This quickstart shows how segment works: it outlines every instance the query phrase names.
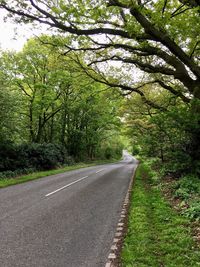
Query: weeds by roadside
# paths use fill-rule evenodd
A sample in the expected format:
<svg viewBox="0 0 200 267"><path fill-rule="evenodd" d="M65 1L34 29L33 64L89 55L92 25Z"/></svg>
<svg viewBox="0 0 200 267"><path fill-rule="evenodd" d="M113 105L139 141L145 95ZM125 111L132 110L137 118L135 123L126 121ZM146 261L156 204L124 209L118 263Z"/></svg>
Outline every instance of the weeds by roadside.
<svg viewBox="0 0 200 267"><path fill-rule="evenodd" d="M156 176L154 171L152 171L148 164L141 164L136 172L135 183L132 194L129 220L128 231L122 252L122 266L125 267L176 267L174 266L183 267L195 267L200 266L200 252L199 248L192 238L192 230L190 227L190 219L178 213L172 208L167 200L166 201L161 192L161 186Z"/></svg>
<svg viewBox="0 0 200 267"><path fill-rule="evenodd" d="M26 175L16 177L12 178L8 178L0 177L0 188L2 188L13 185L22 183L40 178L47 176L53 175L69 171L82 168L94 166L96 165L110 163L118 161L116 160L118 159L114 159L112 160L101 160L88 163L83 163L75 164L70 166L66 166L61 168L45 171L35 172L30 173Z"/></svg>

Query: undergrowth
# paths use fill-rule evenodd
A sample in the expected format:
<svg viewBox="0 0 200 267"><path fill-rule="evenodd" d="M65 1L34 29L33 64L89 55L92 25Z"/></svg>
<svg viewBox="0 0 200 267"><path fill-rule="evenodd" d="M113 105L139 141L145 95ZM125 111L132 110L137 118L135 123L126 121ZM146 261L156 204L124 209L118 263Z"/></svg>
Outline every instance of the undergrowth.
<svg viewBox="0 0 200 267"><path fill-rule="evenodd" d="M117 159L113 159L111 160L100 160L88 163L80 163L69 166L67 166L60 168L46 171L34 172L30 173L26 175L10 178L1 177L1 173L0 176L0 188L3 188L9 186L26 182L40 178L52 175L54 175L77 169L93 166L101 164L103 164L115 162L117 161Z"/></svg>
<svg viewBox="0 0 200 267"><path fill-rule="evenodd" d="M122 267L173 267L195 267L200 266L200 251L197 245L194 241L191 235L191 230L189 226L189 219L176 212L163 197L157 182L157 178L151 170L148 164L140 164L136 173L134 186L131 199L131 203L128 226L128 231L125 240L122 252Z"/></svg>
<svg viewBox="0 0 200 267"><path fill-rule="evenodd" d="M193 175L187 175L172 183L171 188L173 197L181 200L180 205L183 207L181 213L185 216L191 219L192 220L200 221L200 180L197 176Z"/></svg>

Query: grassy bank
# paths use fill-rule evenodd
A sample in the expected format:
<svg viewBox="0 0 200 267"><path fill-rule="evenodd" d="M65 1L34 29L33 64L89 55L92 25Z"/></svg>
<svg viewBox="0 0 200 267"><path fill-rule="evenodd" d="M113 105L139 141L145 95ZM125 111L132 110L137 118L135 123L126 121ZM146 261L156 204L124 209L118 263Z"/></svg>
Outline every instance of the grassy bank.
<svg viewBox="0 0 200 267"><path fill-rule="evenodd" d="M25 175L19 177L3 179L2 180L0 176L0 188L3 188L9 186L26 182L40 178L47 176L53 175L69 171L82 168L89 167L97 165L115 162L118 160L97 160L99 161L95 161L88 163L81 163L69 166L67 166L57 169L45 171L36 172Z"/></svg>
<svg viewBox="0 0 200 267"><path fill-rule="evenodd" d="M136 173L135 182L131 199L131 203L127 234L122 252L122 266L131 267L187 267L195 267L200 266L200 250L195 243L191 235L191 230L189 226L189 219L182 216L172 209L167 201L161 195L159 187L155 185L151 177L152 176L149 169L145 164L140 164Z"/></svg>

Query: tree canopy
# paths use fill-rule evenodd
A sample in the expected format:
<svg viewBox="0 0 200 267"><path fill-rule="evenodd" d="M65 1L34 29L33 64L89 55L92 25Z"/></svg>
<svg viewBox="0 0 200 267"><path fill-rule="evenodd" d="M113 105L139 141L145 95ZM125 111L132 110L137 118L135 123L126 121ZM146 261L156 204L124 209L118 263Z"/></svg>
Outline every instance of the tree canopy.
<svg viewBox="0 0 200 267"><path fill-rule="evenodd" d="M200 43L198 39L199 35L199 1L135 1L122 1L118 0L102 1L31 1L1 1L0 7L8 11L10 16L14 17L15 21L20 22L37 22L48 25L51 29L56 29L60 32L74 34L74 40L78 40L79 46L70 46L66 43L66 50L78 50L82 49L86 52L92 52L90 66L98 64L98 62L115 61L122 62L122 66L128 68L130 72L134 73L133 66L148 74L139 84L134 82L134 77L131 77L131 81L127 82L120 77L113 81L103 79L103 81L113 87L118 86L124 90L138 93L148 104L153 105L145 96L141 89L144 84L151 83L157 84L174 95L181 98L183 101L188 102L192 96L200 98L200 76L199 57L198 53Z"/></svg>
<svg viewBox="0 0 200 267"><path fill-rule="evenodd" d="M128 132L140 139L140 146L151 152L150 154L160 153L161 160L176 158L176 156L171 157L170 151L179 151L185 164L187 161L192 169L194 163L198 165L200 154L199 136L200 132L200 76L200 39L200 2L196 0L173 0L129 0L85 1L73 0L42 1L30 0L24 1L20 0L8 1L0 0L0 7L8 12L5 19L10 19L18 23L32 23L36 28L42 24L47 26L51 33L51 37L41 38L38 47L25 49L16 61L20 61L17 67L18 73L13 81L29 104L28 114L30 135L33 141L50 140L51 133L58 120L62 121L60 125L60 135L58 139L65 145L67 132L67 140L82 140L84 137L92 143L96 141L92 138L88 139L88 133L94 132L98 133L96 126L102 127L102 122L113 121L111 117L105 117L112 109L108 102L102 107L105 111L102 118L98 123L93 119L93 114L98 114L99 106L97 102L102 101L100 93L97 101L95 92L104 88L113 88L111 95L120 94L125 96L124 107L117 109L122 110L123 122L129 121L133 129ZM70 111L69 121L75 124L68 132L67 115ZM70 58L74 61L70 66L71 72L66 66ZM162 144L159 149L152 150L158 141ZM83 100L80 107L75 101L80 98ZM87 103L94 103L92 112ZM34 91L29 86L31 81L34 85ZM91 122L89 132L88 130L87 121ZM81 78L75 78L77 73L81 74ZM40 46L45 55L40 55ZM144 138L140 138L141 132L145 133ZM31 116L31 105L35 107ZM56 50L56 58L54 51L52 55L51 49ZM90 97L91 91L96 97ZM70 151L75 151L76 147L72 147ZM164 150L169 152L165 156ZM85 135L83 130L88 131ZM33 126L35 133L31 130ZM186 159L188 154L190 159Z"/></svg>
<svg viewBox="0 0 200 267"><path fill-rule="evenodd" d="M42 151L54 158L52 162L56 162L56 156L60 160L61 156L58 147L65 156L69 156L78 161L81 160L110 157L119 157L122 151L121 142L119 139L121 122L118 116L118 107L121 101L118 91L108 91L108 87L96 82L83 72L77 63L77 57L81 63L81 56L66 55L64 60L53 46L41 46L41 39L47 41L52 38L44 35L39 38L31 38L25 45L22 51L18 52L2 52L0 57L1 65L0 75L1 83L0 94L1 98L0 102L1 106L0 111L0 144L1 150L0 157L2 161L0 170L13 169L18 163L22 169L23 163L28 166L26 155L31 157L32 154L39 156ZM44 144L54 144L56 147L49 145L45 148ZM24 143L30 144L30 147L24 146ZM111 148L110 153L106 151ZM11 143L11 147L6 146ZM10 154L5 154L5 150ZM43 153L41 157L46 157ZM38 145L43 143L42 147Z"/></svg>

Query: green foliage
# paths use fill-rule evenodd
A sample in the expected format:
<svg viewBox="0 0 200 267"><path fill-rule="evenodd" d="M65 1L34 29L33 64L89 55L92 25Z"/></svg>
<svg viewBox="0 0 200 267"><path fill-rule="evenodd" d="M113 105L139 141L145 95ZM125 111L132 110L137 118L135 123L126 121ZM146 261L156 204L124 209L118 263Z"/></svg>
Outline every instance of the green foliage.
<svg viewBox="0 0 200 267"><path fill-rule="evenodd" d="M159 176L157 172L154 170L153 166L158 164L159 162L160 161L156 158L149 158L145 160L145 161L144 163L142 159L141 161L142 163L142 167L144 174L144 175L148 173L149 183L153 185L158 185L159 180Z"/></svg>
<svg viewBox="0 0 200 267"><path fill-rule="evenodd" d="M133 145L132 152L133 155L138 155L139 154L141 150L139 146L138 145L135 145L134 147Z"/></svg>
<svg viewBox="0 0 200 267"><path fill-rule="evenodd" d="M105 151L105 155L106 159L108 159L112 158L112 148L110 147L106 147Z"/></svg>
<svg viewBox="0 0 200 267"><path fill-rule="evenodd" d="M160 157L162 162L166 164L168 171L180 173L194 171L200 173L199 157L200 153L199 139L200 131L199 105L196 101L200 99L199 40L195 37L199 36L199 4L195 1L104 1L74 0L73 5L68 1L48 1L44 4L41 0L35 2L15 0L16 1L0 1L0 8L10 11L6 17L14 18L16 22L40 22L60 31L59 36L50 37L46 36L41 37L43 42L53 44L44 47L35 39L30 40L21 52L14 56L15 65L11 75L16 90L21 91L23 102L20 111L23 117L21 126L19 130L23 130L24 141L39 142L61 143L77 161L85 157L94 158L99 152L99 148L107 134L107 125L109 121L111 128L116 124L117 113L113 114L111 106L115 106L114 102L107 101L106 94L89 99L89 94L105 88L104 84L114 88L120 87L122 91L134 92L138 109L134 112L129 112L134 118L128 130L134 145L141 147L140 154L152 157ZM122 63L118 68L111 66L105 66L104 62L116 60ZM135 71L135 67L147 75L142 76L139 82ZM103 36L102 42L91 39L95 35ZM79 55L70 53L70 46L73 51L79 51ZM60 54L65 55L65 60L61 60ZM107 158L111 154L108 147ZM95 80L93 85L91 77ZM73 33L70 38L68 33ZM90 77L86 78L86 72ZM100 86L96 81L104 85ZM100 62L104 64L99 66Z"/></svg>
<svg viewBox="0 0 200 267"><path fill-rule="evenodd" d="M69 171L87 167L99 165L97 164L103 164L113 162L113 161L100 160L90 163L81 163L70 165L72 166L67 166L60 168L52 170L35 172L36 171L32 172L33 171L29 169L29 173L30 174L21 176L21 173L19 174L20 176L21 177L9 178L12 176L14 177L14 174L18 175L17 172L10 172L11 176L7 175L6 174L3 178L1 175L3 173L0 173L0 188L22 183L40 178L52 175L63 173L67 171Z"/></svg>
<svg viewBox="0 0 200 267"><path fill-rule="evenodd" d="M186 193L199 193L200 195L200 181L198 177L193 175L187 175L179 179L176 183L174 187L176 190L181 189L185 190L186 191L188 192Z"/></svg>
<svg viewBox="0 0 200 267"><path fill-rule="evenodd" d="M120 159L122 156L122 146L120 143L118 147L108 146L105 147L105 151L103 152L104 154L102 156L103 159L105 157L107 159Z"/></svg>
<svg viewBox="0 0 200 267"><path fill-rule="evenodd" d="M183 215L184 215L189 218L193 220L200 221L200 202L198 201L194 202L193 202L188 209L187 209L183 211Z"/></svg>
<svg viewBox="0 0 200 267"><path fill-rule="evenodd" d="M64 163L64 160L62 152L61 147L58 146L54 144L37 144L34 143L30 144L20 145L17 152L20 157L20 163L24 166L28 165L34 167L38 170L46 170L55 168L60 165Z"/></svg>
<svg viewBox="0 0 200 267"><path fill-rule="evenodd" d="M200 114L195 110L199 110L199 101L195 100L189 104L185 104L178 102L173 106L169 106L167 110L160 112L153 111L145 113L146 108L135 96L127 101L134 105L134 106L129 109L125 109L126 118L126 122L129 126L126 133L129 137L133 139L133 145L141 147L140 155L150 157L158 157L160 158L168 173L177 173L194 172L199 173L199 157L200 153L199 149L200 119ZM162 97L160 94L160 101L162 101ZM166 99L169 96L165 95Z"/></svg>
<svg viewBox="0 0 200 267"><path fill-rule="evenodd" d="M70 164L73 162L66 157L66 151L64 151L62 147L54 144L38 144L33 143L29 144L23 144L19 145L11 144L0 144L0 163L1 161L0 167L1 177L12 177L17 175L24 174L30 172L34 170L47 170L55 168L63 164Z"/></svg>
<svg viewBox="0 0 200 267"><path fill-rule="evenodd" d="M84 161L88 159L118 157L122 150L121 145L112 147L112 140L109 136L114 135L119 136L120 121L117 115L118 111L117 108L121 100L116 100L116 93L111 91L107 91L104 86L91 80L80 67L77 62L77 57L71 54L63 59L60 57L60 53L64 53L63 48L57 49L50 45L42 45L38 38L33 38L28 41L21 52L9 54L5 52L0 59L3 67L0 71L0 78L2 81L3 89L0 93L0 103L2 107L0 111L0 144L5 144L5 153L3 161L0 165L4 165L1 170L9 170L14 171L18 169L22 170L31 167L28 158L32 159L34 167L38 169L49 169L68 161L70 157L77 161ZM43 35L39 38L44 42L55 42L58 46L61 41L59 37L51 37ZM21 160L16 157L16 145L6 145L9 141L14 141L14 143L19 144L17 153L21 154ZM55 143L63 147L64 153L60 153L60 146L57 152ZM106 155L105 150L111 148L111 156ZM31 145L19 145L24 143L34 143ZM78 60L82 61L81 54ZM105 143L106 138L110 140Z"/></svg>
<svg viewBox="0 0 200 267"><path fill-rule="evenodd" d="M186 206L187 207L182 210L182 214L192 220L200 220L200 181L199 177L191 174L192 175L188 175L184 176L174 183L173 188L174 193L174 197L181 199L185 202Z"/></svg>
<svg viewBox="0 0 200 267"><path fill-rule="evenodd" d="M152 185L147 166L142 164L137 168L131 203L128 225L128 230L122 252L122 266L129 266L133 267L140 266L171 266L198 266L200 254L199 249L195 245L193 240L190 234L191 230L188 226L188 219L175 212L163 198L160 193L159 189Z"/></svg>
<svg viewBox="0 0 200 267"><path fill-rule="evenodd" d="M14 171L6 171L0 172L0 180L3 180L9 178L13 178L27 174L29 174L37 171L35 170L37 169L31 168L25 168L23 169L18 169Z"/></svg>
<svg viewBox="0 0 200 267"><path fill-rule="evenodd" d="M103 140L102 141L101 146L97 149L96 153L96 157L100 159L105 159L103 158L110 159L121 159L122 155L122 151L124 147L123 142L123 140L121 140L120 135L116 134L115 130L113 131L108 131L107 134L106 138ZM113 137L113 134L115 134L115 137Z"/></svg>
<svg viewBox="0 0 200 267"><path fill-rule="evenodd" d="M189 199L190 195L187 189L183 188L180 188L176 190L174 194L175 197L180 198L184 200Z"/></svg>
<svg viewBox="0 0 200 267"><path fill-rule="evenodd" d="M12 58L12 53L7 53L7 54L2 52L0 55L0 142L2 142L13 138L13 132L15 135L15 140L18 139L17 130L18 132L17 125L19 121L17 114L19 102L19 95L14 93L12 86L9 75L10 67L8 63L8 58Z"/></svg>

